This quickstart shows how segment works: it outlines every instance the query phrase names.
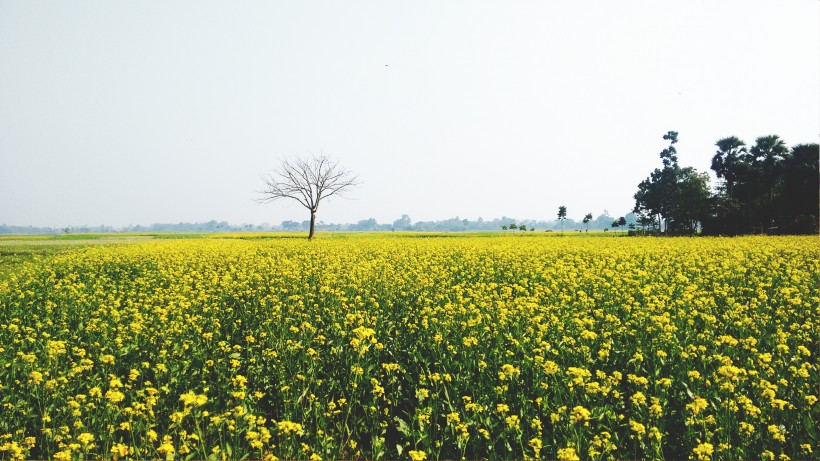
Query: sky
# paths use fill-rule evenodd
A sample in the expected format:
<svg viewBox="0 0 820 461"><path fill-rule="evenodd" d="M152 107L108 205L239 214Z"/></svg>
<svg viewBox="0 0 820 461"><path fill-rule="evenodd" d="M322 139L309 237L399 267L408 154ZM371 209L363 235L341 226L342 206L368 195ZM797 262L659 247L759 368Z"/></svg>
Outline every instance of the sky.
<svg viewBox="0 0 820 461"><path fill-rule="evenodd" d="M790 145L819 142L820 130L820 3L811 0L563 1L279 1L0 1L0 224L62 227L216 221L257 224L308 219L309 213L294 201L258 205L261 176L289 158L323 153L358 175L361 184L344 198L332 198L320 206L318 221L350 224L370 217L387 224L407 213L414 220L511 218L550 220L564 204L569 218L580 220L587 212L620 216L632 210L638 183L661 164L658 154L668 145L661 137L669 130L679 131L679 163L707 172L719 138L735 135L751 145L757 137L776 133Z"/></svg>

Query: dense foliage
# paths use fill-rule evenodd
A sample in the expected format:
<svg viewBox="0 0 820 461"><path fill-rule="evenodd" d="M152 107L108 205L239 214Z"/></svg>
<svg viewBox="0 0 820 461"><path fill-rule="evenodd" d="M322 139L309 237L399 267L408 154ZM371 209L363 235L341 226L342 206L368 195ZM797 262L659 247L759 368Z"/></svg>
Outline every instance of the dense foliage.
<svg viewBox="0 0 820 461"><path fill-rule="evenodd" d="M0 458L70 459L227 458L492 458L634 459L645 458L818 459L820 408L818 401L818 251L816 237L747 237L734 239L562 238L529 234L522 236L425 238L376 236L337 239L245 241L168 241L91 248L30 265L0 283Z"/></svg>
<svg viewBox="0 0 820 461"><path fill-rule="evenodd" d="M670 131L664 137L671 145L660 153L664 168L656 168L638 187L634 212L639 214L638 220L644 227L657 228L671 234L692 234L699 228L706 234L734 235L759 233L782 234L817 234L820 201L818 156L820 152L817 144L802 144L789 149L777 135L758 137L754 146L747 150L744 142L736 137L722 138L715 144L719 148L713 158L711 167L720 182L714 193L710 191L708 175L692 168L679 166L676 147L678 132Z"/></svg>
<svg viewBox="0 0 820 461"><path fill-rule="evenodd" d="M736 234L760 232L791 233L818 233L818 210L820 206L818 184L818 144L804 144L788 149L782 139L774 135L757 138L754 146L747 151L744 142L735 137L721 139L716 144L719 149L713 159L712 168L722 182L714 201L715 207L713 216L705 223L712 233Z"/></svg>

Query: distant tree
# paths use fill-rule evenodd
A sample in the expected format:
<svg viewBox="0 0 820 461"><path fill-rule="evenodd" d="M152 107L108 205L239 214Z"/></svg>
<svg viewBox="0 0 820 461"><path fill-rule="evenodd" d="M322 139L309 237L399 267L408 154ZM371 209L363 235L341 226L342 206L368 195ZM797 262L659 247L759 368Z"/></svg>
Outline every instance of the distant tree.
<svg viewBox="0 0 820 461"><path fill-rule="evenodd" d="M649 229L654 229L657 223L654 217L649 215L641 214L643 215L638 215L638 223L642 228L643 232Z"/></svg>
<svg viewBox="0 0 820 461"><path fill-rule="evenodd" d="M309 158L298 158L292 161L284 160L279 169L270 174L262 176L265 188L261 193L262 197L257 202L266 203L281 199L293 199L309 210L310 216L308 240L313 239L316 215L321 201L335 195L341 195L359 184L357 177L323 154Z"/></svg>
<svg viewBox="0 0 820 461"><path fill-rule="evenodd" d="M663 140L670 140L670 146L660 153L664 169L655 169L650 176L638 185L638 191L634 197L636 201L635 213L643 212L657 217L658 222L663 222L668 225L669 215L671 211L677 179L677 173L680 167L677 162L677 154L674 145L677 141L678 132L670 131L663 136Z"/></svg>
<svg viewBox="0 0 820 461"><path fill-rule="evenodd" d="M715 145L719 148L712 160L711 167L715 172L716 176L724 181L723 187L726 193L729 198L733 197L734 187L741 175L740 168L743 156L747 153L744 142L735 136L731 136L717 141Z"/></svg>
<svg viewBox="0 0 820 461"><path fill-rule="evenodd" d="M820 146L816 144L802 144L793 147L790 154L786 155L782 163L779 196L775 198L775 208L779 213L777 219L783 227L785 232L794 233L818 234L818 209L820 209L820 200L818 200L818 179Z"/></svg>
<svg viewBox="0 0 820 461"><path fill-rule="evenodd" d="M620 216L622 217L619 217L617 223L618 221L619 226L622 227L626 226L626 220L624 216Z"/></svg>
<svg viewBox="0 0 820 461"><path fill-rule="evenodd" d="M600 229L607 229L614 217L610 216L607 210L604 210L604 213L603 213L597 217L591 222L591 226Z"/></svg>
<svg viewBox="0 0 820 461"><path fill-rule="evenodd" d="M754 145L746 151L742 141L734 137L724 138L715 143L720 149L713 159L712 168L723 182L711 198L713 211L709 220L703 227L704 233L717 234L736 234L762 232L787 233L818 233L818 144L812 144L795 146L789 151L784 140L775 135L757 137Z"/></svg>
<svg viewBox="0 0 820 461"><path fill-rule="evenodd" d="M403 214L401 217L393 222L393 228L396 230L410 230L412 223L410 218L408 214Z"/></svg>
<svg viewBox="0 0 820 461"><path fill-rule="evenodd" d="M352 226L353 230L360 231L372 231L377 230L378 223L374 218L370 218L365 220L361 220Z"/></svg>
<svg viewBox="0 0 820 461"><path fill-rule="evenodd" d="M708 175L699 173L691 167L681 168L678 163L677 154L674 145L677 141L678 132L670 131L663 138L671 141L670 146L662 151L660 155L663 165L662 169L657 168L643 181L638 186L638 191L634 196L636 201L634 214L651 216L664 226L667 232L682 233L693 233L699 223L710 216L711 211Z"/></svg>
<svg viewBox="0 0 820 461"><path fill-rule="evenodd" d="M564 232L564 221L566 220L567 210L566 206L559 206L558 215L558 219L561 223L562 227L562 236Z"/></svg>
<svg viewBox="0 0 820 461"><path fill-rule="evenodd" d="M663 162L663 166L672 166L677 164L677 152L674 146L678 141L677 138L679 133L675 131L668 131L663 137L664 140L670 140L670 145L668 148L661 152L660 156Z"/></svg>
<svg viewBox="0 0 820 461"><path fill-rule="evenodd" d="M589 228L589 224L592 220L593 218L592 213L587 213L584 217L582 222L586 225L586 230L588 233Z"/></svg>
<svg viewBox="0 0 820 461"><path fill-rule="evenodd" d="M675 193L675 200L671 211L672 223L672 230L678 233L694 233L697 229L699 224L710 215L711 211L709 180L708 173L699 173L693 168L687 167L681 169L678 175Z"/></svg>
<svg viewBox="0 0 820 461"><path fill-rule="evenodd" d="M751 193L747 183L751 173L748 152L743 141L735 136L718 139L715 145L719 148L712 159L711 168L721 182L717 185L716 192L712 198L713 210L712 217L706 225L711 233L739 233L745 222L750 222L748 218L744 220L744 215L750 216L750 210L748 203L751 197Z"/></svg>
<svg viewBox="0 0 820 461"><path fill-rule="evenodd" d="M297 222L289 220L288 221L284 221L281 223L281 227L286 230L296 230L300 228L301 224Z"/></svg>
<svg viewBox="0 0 820 461"><path fill-rule="evenodd" d="M501 227L504 231L508 230L508 226L506 225L502 225Z"/></svg>
<svg viewBox="0 0 820 461"><path fill-rule="evenodd" d="M775 187L778 181L782 162L788 153L788 149L785 142L775 134L757 138L754 146L750 149L749 154L754 177L757 187L753 188L758 192L758 203L760 211L759 219L762 232L774 226L774 218L776 213L774 207Z"/></svg>
<svg viewBox="0 0 820 461"><path fill-rule="evenodd" d="M508 225L510 230L514 230L518 229L518 227L516 223L512 223Z"/></svg>

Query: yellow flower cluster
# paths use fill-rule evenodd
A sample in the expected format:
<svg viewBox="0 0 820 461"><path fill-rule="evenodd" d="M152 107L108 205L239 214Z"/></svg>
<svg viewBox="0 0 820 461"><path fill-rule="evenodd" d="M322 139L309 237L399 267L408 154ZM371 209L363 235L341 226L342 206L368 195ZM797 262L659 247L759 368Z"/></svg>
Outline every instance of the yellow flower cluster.
<svg viewBox="0 0 820 461"><path fill-rule="evenodd" d="M527 236L338 235L307 241L285 238L171 240L89 248L52 256L6 276L0 290L0 459L453 459L644 459L816 459L820 421L818 352L820 307L818 250L816 237L642 238Z"/></svg>

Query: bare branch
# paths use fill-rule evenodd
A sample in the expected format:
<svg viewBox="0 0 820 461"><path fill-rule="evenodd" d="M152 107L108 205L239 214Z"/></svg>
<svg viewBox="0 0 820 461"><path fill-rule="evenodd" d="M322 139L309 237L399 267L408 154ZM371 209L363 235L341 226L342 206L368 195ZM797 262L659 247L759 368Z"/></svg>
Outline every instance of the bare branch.
<svg viewBox="0 0 820 461"><path fill-rule="evenodd" d="M268 203L281 199L291 199L296 201L311 212L311 230L308 238L312 238L315 215L322 200L335 195L341 196L360 183L357 176L342 167L323 154L306 158L297 158L291 161L287 160L282 161L279 169L261 177L265 187L262 191L257 192L262 196L257 199L257 203Z"/></svg>

